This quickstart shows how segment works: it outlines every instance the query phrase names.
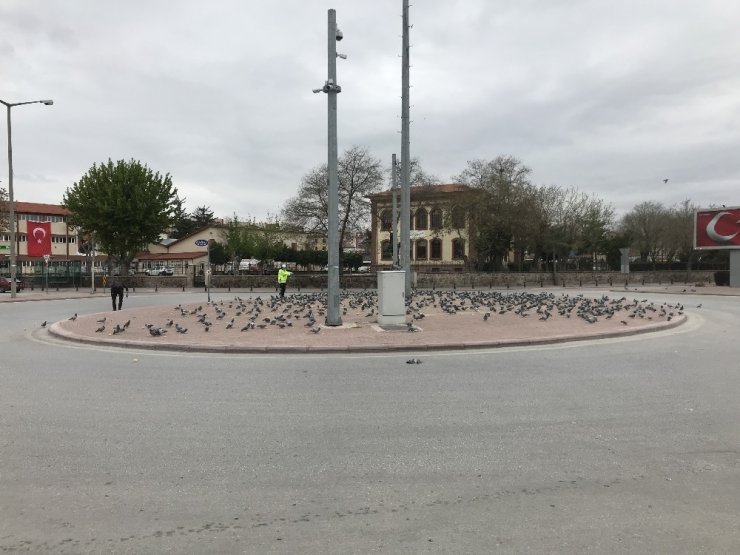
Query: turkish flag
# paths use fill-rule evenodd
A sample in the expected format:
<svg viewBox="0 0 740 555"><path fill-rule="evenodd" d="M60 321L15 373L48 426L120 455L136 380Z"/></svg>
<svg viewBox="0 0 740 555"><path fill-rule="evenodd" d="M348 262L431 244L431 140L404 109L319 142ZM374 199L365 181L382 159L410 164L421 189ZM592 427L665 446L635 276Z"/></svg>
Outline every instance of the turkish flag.
<svg viewBox="0 0 740 555"><path fill-rule="evenodd" d="M51 222L39 222L27 221L27 234L28 256L35 257L39 257L47 254L51 254Z"/></svg>
<svg viewBox="0 0 740 555"><path fill-rule="evenodd" d="M696 249L740 249L740 208L736 207L729 208L697 210L695 217L695 229L694 244Z"/></svg>

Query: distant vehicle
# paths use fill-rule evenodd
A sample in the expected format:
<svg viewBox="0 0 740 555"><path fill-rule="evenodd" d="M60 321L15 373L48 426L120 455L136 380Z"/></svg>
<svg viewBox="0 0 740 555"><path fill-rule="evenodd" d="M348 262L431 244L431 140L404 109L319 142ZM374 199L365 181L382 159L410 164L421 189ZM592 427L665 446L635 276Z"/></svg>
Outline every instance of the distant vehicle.
<svg viewBox="0 0 740 555"><path fill-rule="evenodd" d="M174 276L174 269L167 267L162 267L160 268L150 268L145 271L146 275L153 276Z"/></svg>
<svg viewBox="0 0 740 555"><path fill-rule="evenodd" d="M11 282L10 278L0 277L0 292L6 292L11 290ZM24 290L25 286L22 280L16 277L16 291L20 291Z"/></svg>
<svg viewBox="0 0 740 555"><path fill-rule="evenodd" d="M239 274L250 273L258 273L260 261L257 259L251 258L249 259L242 259L239 264Z"/></svg>
<svg viewBox="0 0 740 555"><path fill-rule="evenodd" d="M357 268L357 272L361 273L365 273L370 272L371 268L369 265L362 265Z"/></svg>

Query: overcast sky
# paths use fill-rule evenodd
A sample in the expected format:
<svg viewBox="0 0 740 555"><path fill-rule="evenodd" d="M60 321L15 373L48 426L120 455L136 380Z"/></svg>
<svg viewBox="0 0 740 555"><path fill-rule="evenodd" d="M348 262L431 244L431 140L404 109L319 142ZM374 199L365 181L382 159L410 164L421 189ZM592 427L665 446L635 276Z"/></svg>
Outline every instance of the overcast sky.
<svg viewBox="0 0 740 555"><path fill-rule="evenodd" d="M189 211L205 204L220 217L260 218L278 214L285 201L296 194L303 175L326 160L326 95L311 93L327 79L326 42L328 8L334 8L345 39L337 46L349 59L337 60L339 85L339 151L362 144L389 166L392 153L400 154L402 0L124 0L0 0L0 99L10 102L52 98L54 106L25 105L12 110L16 201L60 203L64 192L96 162L134 158L162 173L170 173ZM532 168L534 183L576 187L612 203L620 215L645 199L672 205L688 198L698 205L740 205L740 4L734 0L414 0L411 9L411 152L428 172L447 182L473 159L513 155ZM7 188L7 164L1 163L0 186Z"/></svg>

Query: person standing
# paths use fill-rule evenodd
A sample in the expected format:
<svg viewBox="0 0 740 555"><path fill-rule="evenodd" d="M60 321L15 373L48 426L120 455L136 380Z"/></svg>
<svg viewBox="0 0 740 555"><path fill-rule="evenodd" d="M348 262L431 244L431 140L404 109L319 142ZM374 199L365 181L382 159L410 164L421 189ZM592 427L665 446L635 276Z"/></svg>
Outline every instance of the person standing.
<svg viewBox="0 0 740 555"><path fill-rule="evenodd" d="M116 309L121 310L123 301L124 289L126 293L126 297L128 297L128 288L123 282L120 277L116 277L118 276L112 278L110 290L111 294L112 302L112 308L114 312Z"/></svg>
<svg viewBox="0 0 740 555"><path fill-rule="evenodd" d="M288 279L292 274L292 272L289 272L286 268L286 264L282 264L278 272L278 279L279 295L281 299L284 298L286 288Z"/></svg>

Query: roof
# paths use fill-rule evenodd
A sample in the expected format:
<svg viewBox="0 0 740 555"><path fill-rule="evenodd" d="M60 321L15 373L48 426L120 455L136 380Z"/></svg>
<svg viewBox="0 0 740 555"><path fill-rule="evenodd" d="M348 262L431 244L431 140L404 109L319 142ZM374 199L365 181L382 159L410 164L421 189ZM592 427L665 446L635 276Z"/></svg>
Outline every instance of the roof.
<svg viewBox="0 0 740 555"><path fill-rule="evenodd" d="M20 202L16 201L14 204L16 213L29 214L41 214L46 215L67 216L71 215L71 211L60 205L38 203Z"/></svg>
<svg viewBox="0 0 740 555"><path fill-rule="evenodd" d="M140 261L158 261L181 260L192 260L208 256L206 251L190 251L192 252L168 253L156 253L142 252L133 257Z"/></svg>
<svg viewBox="0 0 740 555"><path fill-rule="evenodd" d="M448 194L452 193L470 191L470 187L466 185L457 183L451 183L447 184L422 185L411 187L411 196L439 194ZM371 199L378 198L391 198L391 189L373 194L367 196Z"/></svg>

